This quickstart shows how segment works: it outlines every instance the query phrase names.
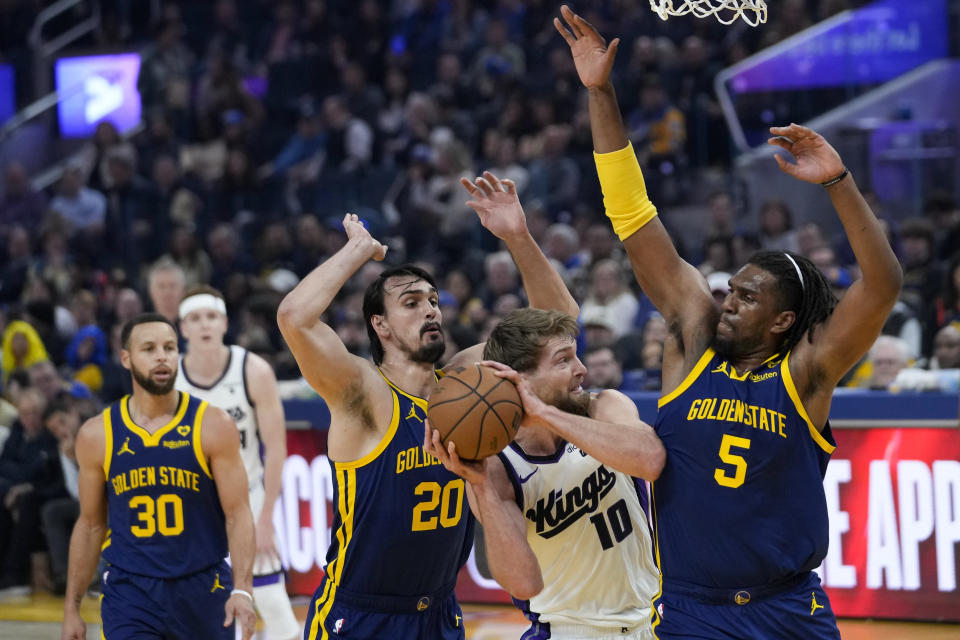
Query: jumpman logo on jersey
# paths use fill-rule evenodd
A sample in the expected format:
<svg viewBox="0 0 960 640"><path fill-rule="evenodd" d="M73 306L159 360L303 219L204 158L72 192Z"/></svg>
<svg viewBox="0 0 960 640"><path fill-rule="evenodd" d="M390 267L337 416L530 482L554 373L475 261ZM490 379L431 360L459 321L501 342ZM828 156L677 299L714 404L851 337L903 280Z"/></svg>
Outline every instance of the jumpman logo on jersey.
<svg viewBox="0 0 960 640"><path fill-rule="evenodd" d="M415 405L411 405L410 411L406 417L406 419L416 419L422 423L423 419L417 414Z"/></svg>
<svg viewBox="0 0 960 640"><path fill-rule="evenodd" d="M810 615L813 615L817 608L824 608L824 606L818 603L817 604L815 592L812 592L812 596L811 609Z"/></svg>
<svg viewBox="0 0 960 640"><path fill-rule="evenodd" d="M117 454L118 456L124 453L128 453L135 456L135 452L129 447L129 442L130 438L128 436L124 442L120 449L118 450Z"/></svg>
<svg viewBox="0 0 960 640"><path fill-rule="evenodd" d="M710 372L715 373L722 373L726 375L731 379L741 381L745 380L749 371L746 371L742 374L738 374L734 367L730 366L727 361L723 361L720 365L715 368Z"/></svg>
<svg viewBox="0 0 960 640"><path fill-rule="evenodd" d="M458 629L459 628L461 619L463 618L460 615L456 614L455 615L455 625Z"/></svg>
<svg viewBox="0 0 960 640"><path fill-rule="evenodd" d="M220 582L219 573L215 573L215 581L213 586L210 591L212 593L218 589L225 590L225 587L222 586Z"/></svg>

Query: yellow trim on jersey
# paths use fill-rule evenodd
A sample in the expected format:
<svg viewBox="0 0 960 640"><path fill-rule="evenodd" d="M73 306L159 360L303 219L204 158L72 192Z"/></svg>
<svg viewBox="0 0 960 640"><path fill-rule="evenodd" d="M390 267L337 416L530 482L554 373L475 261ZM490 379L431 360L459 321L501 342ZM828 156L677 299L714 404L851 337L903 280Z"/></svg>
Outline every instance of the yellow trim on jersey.
<svg viewBox="0 0 960 640"><path fill-rule="evenodd" d="M379 443L374 449L363 457L355 461L345 462L336 462L337 468L348 469L355 469L370 463L378 457L387 447L395 436L399 423L400 418L399 401L397 394L393 392L393 404L391 421L387 431Z"/></svg>
<svg viewBox="0 0 960 640"><path fill-rule="evenodd" d="M140 437L146 447L158 446L160 441L164 435L179 425L179 424L186 412L189 404L189 396L183 392L179 392L179 406L172 420L152 434L142 427L134 422L130 416L128 406L130 395L126 396L120 401L121 415L124 425L131 431Z"/></svg>
<svg viewBox="0 0 960 640"><path fill-rule="evenodd" d="M98 599L98 604L101 608L102 611L102 602L104 598L104 594L102 593L101 593ZM104 631L102 625L101 626L101 640L106 640Z"/></svg>
<svg viewBox="0 0 960 640"><path fill-rule="evenodd" d="M682 394L698 378L713 356L715 352L712 348L708 348L701 357L695 366L678 387L658 400L658 408L662 408L666 404Z"/></svg>
<svg viewBox="0 0 960 640"><path fill-rule="evenodd" d="M381 375L388 384L393 390L414 402L418 407L426 411L428 407L428 401L422 398L414 396L402 390L385 376L381 370L380 372ZM434 373L435 381L439 380L439 378L436 371Z"/></svg>
<svg viewBox="0 0 960 640"><path fill-rule="evenodd" d="M795 407L799 415L806 423L812 438L823 450L829 454L834 453L835 447L825 440L821 433L813 424L803 406L801 401L791 374L789 368L789 360L790 354L788 353L784 358L781 364L781 373L785 388Z"/></svg>
<svg viewBox="0 0 960 640"><path fill-rule="evenodd" d="M106 408L103 413L105 436L105 454L103 466L105 477L105 481L109 480L109 474L112 458L113 443L112 422L110 407Z"/></svg>
<svg viewBox="0 0 960 640"><path fill-rule="evenodd" d="M212 479L212 476L202 449L201 434L202 420L206 410L209 405L207 401L202 401L196 412L193 425L193 449L198 462L206 475Z"/></svg>
<svg viewBox="0 0 960 640"><path fill-rule="evenodd" d="M656 626L662 621L659 614L653 603L663 595L663 586L662 573L659 549L659 543L658 522L654 498L654 483L650 482L650 506L653 519L653 538L655 561L657 566L659 587L658 591L651 600L652 621L651 628L655 638L658 638L655 631Z"/></svg>
<svg viewBox="0 0 960 640"><path fill-rule="evenodd" d="M320 638L327 639L328 635L323 625L335 599L335 592L342 579L346 553L352 538L353 526L353 515L355 510L356 490L356 469L350 466L334 462L336 475L338 502L337 506L340 517L341 523L336 532L338 543L338 553L336 558L327 565L326 569L327 579L324 594L317 602L317 610L311 625L309 640L316 640L318 631L322 631Z"/></svg>
<svg viewBox="0 0 960 640"><path fill-rule="evenodd" d="M104 541L101 546L101 552L110 546L112 542L112 530L108 527L105 537Z"/></svg>

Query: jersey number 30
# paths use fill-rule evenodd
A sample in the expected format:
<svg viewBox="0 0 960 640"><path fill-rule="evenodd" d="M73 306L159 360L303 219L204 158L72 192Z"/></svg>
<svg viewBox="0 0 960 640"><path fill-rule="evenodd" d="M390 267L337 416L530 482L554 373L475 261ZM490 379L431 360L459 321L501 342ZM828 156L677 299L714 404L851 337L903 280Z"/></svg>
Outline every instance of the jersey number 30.
<svg viewBox="0 0 960 640"><path fill-rule="evenodd" d="M731 453L731 448L749 449L751 444L749 439L735 436L728 434L724 434L720 445L719 456L723 462L734 467L734 472L732 476L727 473L728 469L716 468L714 475L716 482L721 486L732 488L736 488L744 484L747 466L747 462L742 456Z"/></svg>
<svg viewBox="0 0 960 640"><path fill-rule="evenodd" d="M427 496L425 500L416 505L413 510L412 531L425 531L437 529L438 525L447 528L456 526L461 517L465 487L464 479L456 479L449 482L443 487L437 482L421 482L415 487L414 494L420 496ZM439 518L436 512L439 505Z"/></svg>
<svg viewBox="0 0 960 640"><path fill-rule="evenodd" d="M164 494L155 499L151 497L142 495L133 497L128 503L130 508L137 510L138 524L131 526L131 531L136 537L143 538L151 537L157 532L164 536L176 536L183 532L184 528L182 499L176 494Z"/></svg>

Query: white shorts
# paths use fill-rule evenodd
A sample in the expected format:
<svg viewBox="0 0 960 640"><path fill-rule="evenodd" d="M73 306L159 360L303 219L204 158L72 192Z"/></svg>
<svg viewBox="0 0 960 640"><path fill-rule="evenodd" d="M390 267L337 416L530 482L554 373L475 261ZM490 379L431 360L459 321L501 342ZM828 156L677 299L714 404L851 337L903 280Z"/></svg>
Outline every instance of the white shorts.
<svg viewBox="0 0 960 640"><path fill-rule="evenodd" d="M641 624L627 630L606 626L577 625L558 623L550 623L550 639L565 640L657 640L652 630L650 621L646 620Z"/></svg>

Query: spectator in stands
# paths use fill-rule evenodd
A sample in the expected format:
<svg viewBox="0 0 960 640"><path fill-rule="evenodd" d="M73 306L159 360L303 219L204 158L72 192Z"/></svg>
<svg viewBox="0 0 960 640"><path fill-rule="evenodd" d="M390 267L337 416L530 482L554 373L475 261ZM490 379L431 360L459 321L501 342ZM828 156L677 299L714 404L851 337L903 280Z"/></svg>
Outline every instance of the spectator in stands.
<svg viewBox="0 0 960 640"><path fill-rule="evenodd" d="M106 405L111 403L132 392L132 385L130 372L121 364L121 339L122 329L125 323L117 323L112 326L109 333L109 357L102 368L103 378L103 384L98 395Z"/></svg>
<svg viewBox="0 0 960 640"><path fill-rule="evenodd" d="M960 250L953 255L946 266L942 287L933 304L933 322L936 327L941 327L947 324L960 321Z"/></svg>
<svg viewBox="0 0 960 640"><path fill-rule="evenodd" d="M3 261L0 265L0 304L8 304L20 301L33 259L32 252L31 239L26 228L20 225L5 228L6 234L0 231L0 238L5 237L6 250Z"/></svg>
<svg viewBox="0 0 960 640"><path fill-rule="evenodd" d="M137 275L142 262L154 260L162 254L168 233L167 228L168 218L152 215L157 202L157 190L151 182L136 174L136 159L123 147L114 147L107 154L108 170L112 183L107 192L107 238L117 266L124 268L127 273Z"/></svg>
<svg viewBox="0 0 960 640"><path fill-rule="evenodd" d="M293 172L293 177L302 183L316 177L317 170L316 163L324 145L324 139L321 115L313 101L305 100L300 103L296 131L272 162L258 170L258 178L264 178L272 176L285 177L289 172Z"/></svg>
<svg viewBox="0 0 960 640"><path fill-rule="evenodd" d="M13 320L4 328L2 342L2 369L4 386L12 373L18 370L25 371L36 363L48 360L48 354L43 342L35 328L28 322L21 320Z"/></svg>
<svg viewBox="0 0 960 640"><path fill-rule="evenodd" d="M583 386L592 389L613 389L620 390L623 382L623 372L614 350L609 346L589 347L585 353L583 361L587 371Z"/></svg>
<svg viewBox="0 0 960 640"><path fill-rule="evenodd" d="M704 237L716 236L721 237L731 237L737 235L736 212L733 199L727 191L716 191L709 195L707 202L708 208L708 222L704 232Z"/></svg>
<svg viewBox="0 0 960 640"><path fill-rule="evenodd" d="M355 116L344 97L334 95L326 98L323 103L323 120L325 137L323 146L324 156L324 167L326 171L336 171L348 173L360 170L368 166L372 158L373 144L373 131L370 125L360 117Z"/></svg>
<svg viewBox="0 0 960 640"><path fill-rule="evenodd" d="M478 295L487 309L492 310L495 300L505 294L521 295L521 285L518 271L514 262L507 251L500 251L486 255L484 262L484 272L485 276Z"/></svg>
<svg viewBox="0 0 960 640"><path fill-rule="evenodd" d="M207 237L207 248L212 264L212 274L210 278L210 285L226 293L229 289L228 282L232 276L239 275L243 276L255 272L255 265L247 252L242 251L241 239L234 228L228 224L222 223L215 226L209 233Z"/></svg>
<svg viewBox="0 0 960 640"><path fill-rule="evenodd" d="M8 231L15 226L23 227L31 236L35 233L43 221L47 211L47 198L43 192L34 189L23 165L16 160L6 165L4 172L3 198L0 202L0 239L6 239Z"/></svg>
<svg viewBox="0 0 960 640"><path fill-rule="evenodd" d="M639 305L637 298L628 288L623 267L613 260L601 260L592 267L589 292L581 305L581 316L585 318L603 316L608 319L613 331L613 340L618 339L633 328Z"/></svg>
<svg viewBox="0 0 960 640"><path fill-rule="evenodd" d="M580 169L567 153L572 133L571 127L565 125L548 125L539 136L540 153L530 162L530 181L527 198L536 200L552 214L556 215L563 211L572 209L576 201L580 180Z"/></svg>
<svg viewBox="0 0 960 640"><path fill-rule="evenodd" d="M113 308L113 323L121 325L125 324L134 317L143 312L143 303L139 293L133 289L128 287L119 290L116 295Z"/></svg>
<svg viewBox="0 0 960 640"><path fill-rule="evenodd" d="M194 66L195 56L183 40L185 25L178 18L168 18L155 25L153 43L144 53L137 85L144 108L148 110L158 107L165 108L168 113L175 114L176 124L175 129L181 132L185 130L191 95L191 76Z"/></svg>
<svg viewBox="0 0 960 640"><path fill-rule="evenodd" d="M796 236L796 232L793 228L793 215L787 203L780 199L771 199L762 203L760 211L760 228L759 233L762 249L766 250L798 252L799 248Z"/></svg>
<svg viewBox="0 0 960 640"><path fill-rule="evenodd" d="M106 199L103 194L85 185L83 171L79 164L71 164L64 171L59 182L58 193L51 202L50 208L56 211L67 224L70 231L76 238L75 246L87 243L99 244L105 231Z"/></svg>
<svg viewBox="0 0 960 640"><path fill-rule="evenodd" d="M43 529L50 555L53 590L56 595L61 595L65 592L70 534L79 514L78 481L79 472L75 451L75 439L81 423L79 414L69 403L63 402L49 403L43 413L42 422L48 432L56 438L60 465L66 495L52 498L44 504L41 510Z"/></svg>
<svg viewBox="0 0 960 640"><path fill-rule="evenodd" d="M934 338L933 355L930 366L931 369L951 369L960 368L960 324L955 323L946 325L939 330Z"/></svg>
<svg viewBox="0 0 960 640"><path fill-rule="evenodd" d="M64 379L51 360L44 360L31 365L28 370L30 383L30 387L41 393L47 403L72 398L80 399L93 397L91 391L84 383Z"/></svg>
<svg viewBox="0 0 960 640"><path fill-rule="evenodd" d="M870 372L863 385L869 389L880 390L886 390L896 378L898 373L909 365L909 347L903 340L897 337L886 335L880 335L877 339L867 355L867 365Z"/></svg>
<svg viewBox="0 0 960 640"><path fill-rule="evenodd" d="M28 389L21 394L17 407L19 418L13 427L0 455L0 590L5 590L8 595L13 593L26 594L29 590L31 553L42 550L44 542L41 530L41 510L46 501L65 494L60 467L56 438L44 428L42 418L47 402L38 390Z"/></svg>
<svg viewBox="0 0 960 640"><path fill-rule="evenodd" d="M176 263L169 259L161 259L152 266L148 274L147 282L148 286L148 293L154 310L175 322L179 315L179 305L186 288L186 280L182 268Z"/></svg>
<svg viewBox="0 0 960 640"><path fill-rule="evenodd" d="M118 148L125 156L136 159L137 151L133 144L122 139L115 125L106 119L98 124L90 141L81 149L79 162L85 177L84 181L91 188L105 194L113 186L113 180L109 168L108 155Z"/></svg>
<svg viewBox="0 0 960 640"><path fill-rule="evenodd" d="M644 168L653 202L672 203L680 197L678 179L678 174L686 165L685 147L687 136L685 116L672 102L659 76L647 77L640 92L639 106L627 118L628 137L633 144L641 164Z"/></svg>
<svg viewBox="0 0 960 640"><path fill-rule="evenodd" d="M938 286L943 277L940 265L936 261L933 223L924 218L911 218L904 221L900 228L901 256L904 278L901 299L908 304L917 312L925 310L929 301L935 298Z"/></svg>

